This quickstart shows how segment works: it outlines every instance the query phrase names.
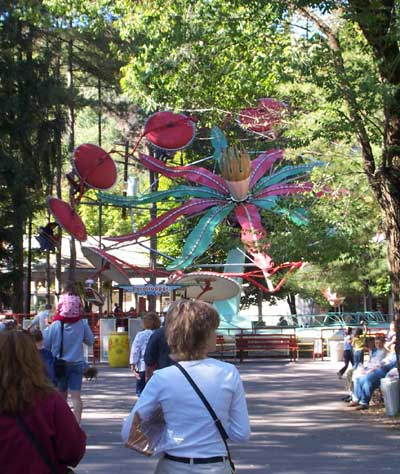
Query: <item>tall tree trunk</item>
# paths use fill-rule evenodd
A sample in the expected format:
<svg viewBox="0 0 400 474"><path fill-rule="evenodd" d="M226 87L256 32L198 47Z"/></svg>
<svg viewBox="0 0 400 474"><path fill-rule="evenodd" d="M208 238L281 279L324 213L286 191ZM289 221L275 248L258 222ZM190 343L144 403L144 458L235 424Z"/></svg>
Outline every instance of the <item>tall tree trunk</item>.
<svg viewBox="0 0 400 474"><path fill-rule="evenodd" d="M99 77L98 82L98 144L101 148L102 144L102 87L101 80Z"/></svg>
<svg viewBox="0 0 400 474"><path fill-rule="evenodd" d="M62 190L61 186L62 178L63 156L62 149L62 125L63 123L61 106L57 104L55 117L57 124L55 131L55 141L56 163L56 177L55 181L56 193L58 199L62 199ZM61 263L62 247L62 229L59 225L57 229L57 238L59 245L55 255L56 260L55 267L55 291L56 295L61 294L62 288L62 267ZM57 82L61 80L61 73L60 75L61 63L60 57L61 51L61 43L57 43L57 50L58 56L57 60L56 73Z"/></svg>
<svg viewBox="0 0 400 474"><path fill-rule="evenodd" d="M400 317L400 251L399 247L400 239L400 200L398 194L393 192L395 183L391 182L386 179L382 179L381 191L382 190L379 201L381 208L383 218L384 228L388 249L388 263L390 275L393 297L393 303L394 313L396 317ZM400 193L400 183L397 183L398 192Z"/></svg>
<svg viewBox="0 0 400 474"><path fill-rule="evenodd" d="M24 220L22 216L21 206L14 207L15 212L13 250L13 259L12 263L13 279L13 298L12 309L14 313L22 313L24 309L24 253L23 248L24 226Z"/></svg>
<svg viewBox="0 0 400 474"><path fill-rule="evenodd" d="M31 216L28 220L28 238L27 261L26 284L25 300L24 305L24 313L29 314L31 305L31 287L32 265L32 248L31 244L32 234L32 220Z"/></svg>
<svg viewBox="0 0 400 474"><path fill-rule="evenodd" d="M75 116L74 85L73 62L73 40L71 39L68 43L68 85L70 97L69 110L69 120L70 124L69 135L69 152L73 153L75 146ZM70 258L68 276L68 280L73 282L76 278L76 247L75 240L71 235L70 242ZM69 198L70 196L70 204L73 205L74 199L74 188L70 184ZM70 21L70 26L72 29L72 24Z"/></svg>
<svg viewBox="0 0 400 474"><path fill-rule="evenodd" d="M297 310L296 305L295 294L291 293L290 292L287 296L287 302L289 306L291 315L297 315Z"/></svg>

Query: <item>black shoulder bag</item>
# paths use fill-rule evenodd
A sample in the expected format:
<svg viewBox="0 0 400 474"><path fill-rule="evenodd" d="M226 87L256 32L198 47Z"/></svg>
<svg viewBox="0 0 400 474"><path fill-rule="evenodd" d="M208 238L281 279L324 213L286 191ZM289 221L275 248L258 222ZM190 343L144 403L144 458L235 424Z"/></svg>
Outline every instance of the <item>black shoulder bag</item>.
<svg viewBox="0 0 400 474"><path fill-rule="evenodd" d="M179 369L188 381L192 387L198 395L209 412L214 421L215 425L217 428L225 445L227 452L227 456L231 467L232 473L235 473L235 466L232 460L230 453L229 447L227 442L228 436L223 426L221 421L218 417L213 409L199 388L195 383L192 378L188 373L179 363L175 362L175 366Z"/></svg>
<svg viewBox="0 0 400 474"><path fill-rule="evenodd" d="M28 427L20 416L16 416L17 423L27 436L30 440L36 449L38 453L50 470L52 474L59 474L58 470L54 463L52 462L47 453L43 447L32 432ZM71 468L67 468L67 474L74 474L74 472Z"/></svg>
<svg viewBox="0 0 400 474"><path fill-rule="evenodd" d="M54 371L56 379L58 379L62 378L66 376L66 362L63 358L62 360L63 350L63 342L64 326L64 322L62 321L60 322L61 326L61 344L59 357L56 357L54 361Z"/></svg>
<svg viewBox="0 0 400 474"><path fill-rule="evenodd" d="M52 474L58 474L58 471L56 467L52 462L43 447L38 441L30 429L29 429L20 416L17 416L16 419L17 423L31 441L35 447L38 453L45 463L49 468Z"/></svg>

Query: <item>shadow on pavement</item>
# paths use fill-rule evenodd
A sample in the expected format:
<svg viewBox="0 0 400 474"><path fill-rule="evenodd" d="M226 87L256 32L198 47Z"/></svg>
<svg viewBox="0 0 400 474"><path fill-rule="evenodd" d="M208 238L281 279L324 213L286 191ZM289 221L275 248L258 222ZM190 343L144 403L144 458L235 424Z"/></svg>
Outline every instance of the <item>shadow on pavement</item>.
<svg viewBox="0 0 400 474"><path fill-rule="evenodd" d="M398 456L397 451L400 438L399 433L381 426L376 426L339 400L344 393L343 382L337 379L336 374L339 364L332 364L328 361L303 361L294 363L278 360L252 360L236 365L241 373L247 395L252 428L252 436L249 444L237 446L232 444L232 452L239 474L373 474L391 472L398 472ZM88 437L86 455L76 470L78 474L129 474L135 473L149 474L154 471L156 459L147 458L123 447L120 438L120 432L122 421L130 411L135 400L135 381L128 369L113 369L101 366L98 381L84 382L83 394L85 403L83 425Z"/></svg>

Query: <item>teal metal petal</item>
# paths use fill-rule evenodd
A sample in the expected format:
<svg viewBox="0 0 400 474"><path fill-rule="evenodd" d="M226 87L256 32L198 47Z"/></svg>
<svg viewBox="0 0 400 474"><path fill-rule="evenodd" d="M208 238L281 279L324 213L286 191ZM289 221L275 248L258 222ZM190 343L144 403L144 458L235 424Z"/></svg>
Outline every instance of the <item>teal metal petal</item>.
<svg viewBox="0 0 400 474"><path fill-rule="evenodd" d="M249 203L250 202L255 205L263 209L272 211L276 206L278 201L277 196L270 196L270 197L255 199L250 199Z"/></svg>
<svg viewBox="0 0 400 474"><path fill-rule="evenodd" d="M285 208L277 207L273 212L286 215L293 223L299 226L308 225L309 223L308 214L307 210L303 208L299 208L292 210Z"/></svg>
<svg viewBox="0 0 400 474"><path fill-rule="evenodd" d="M226 196L211 188L204 186L187 186L183 185L167 190L154 192L140 196L125 196L98 192L98 198L103 202L128 207L145 204L164 201L171 197L178 198L194 197L199 198L226 199Z"/></svg>
<svg viewBox="0 0 400 474"><path fill-rule="evenodd" d="M219 167L220 165L220 159L221 155L223 152L227 147L228 146L227 141L222 131L219 127L215 126L213 126L211 130L211 142L214 149L214 153L213 154L214 158L218 165Z"/></svg>
<svg viewBox="0 0 400 474"><path fill-rule="evenodd" d="M184 246L181 257L179 257L172 262L167 266L167 270L173 270L184 269L190 265L196 257L201 256L207 249L213 240L215 228L232 212L236 204L231 203L229 204L214 207L203 216L197 225L189 235Z"/></svg>
<svg viewBox="0 0 400 474"><path fill-rule="evenodd" d="M231 324L235 323L240 311L240 307L241 291L239 294L229 299L215 302L213 303L220 315L221 319L220 327L226 327L226 323ZM224 267L223 272L226 273L232 272L233 273L243 273L245 258L245 253L236 248L230 250L227 257L226 263L229 264ZM234 277L233 279L242 287L243 278Z"/></svg>
<svg viewBox="0 0 400 474"><path fill-rule="evenodd" d="M269 176L262 177L254 187L252 191L254 194L269 186L280 183L284 182L288 182L299 177L299 175L306 174L310 173L314 167L319 166L323 166L326 164L322 162L314 162L309 164L294 166L289 165L282 168L278 171Z"/></svg>

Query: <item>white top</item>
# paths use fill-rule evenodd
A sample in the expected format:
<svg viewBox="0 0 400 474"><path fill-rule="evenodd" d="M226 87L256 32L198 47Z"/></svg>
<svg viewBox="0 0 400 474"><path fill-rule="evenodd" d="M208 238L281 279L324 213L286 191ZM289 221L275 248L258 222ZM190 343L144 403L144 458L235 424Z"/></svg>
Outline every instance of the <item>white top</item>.
<svg viewBox="0 0 400 474"><path fill-rule="evenodd" d="M352 339L351 335L346 335L344 338L344 350L351 350L352 348Z"/></svg>
<svg viewBox="0 0 400 474"><path fill-rule="evenodd" d="M130 358L130 364L135 364L137 371L142 372L146 369L144 360L144 356L147 345L150 338L154 330L147 329L142 331L138 332L133 342L131 347Z"/></svg>
<svg viewBox="0 0 400 474"><path fill-rule="evenodd" d="M145 420L161 405L166 424L166 430L158 451L163 451L175 456L199 458L226 455L226 448L210 414L197 394L177 367L171 366L160 370L155 371L129 416L124 422L121 434L124 442L127 442L134 414L137 410L141 418ZM236 442L248 441L250 434L249 420L243 385L238 371L233 365L211 358L194 361L185 361L180 363L188 372L211 405L222 423L231 441Z"/></svg>
<svg viewBox="0 0 400 474"><path fill-rule="evenodd" d="M50 314L50 310L44 310L40 312L33 318L33 319L31 323L31 327L35 326L39 326L39 329L43 332L46 328L46 319L48 319Z"/></svg>
<svg viewBox="0 0 400 474"><path fill-rule="evenodd" d="M376 349L372 354L370 358L370 359L366 365L368 366L372 366L376 365L378 366L383 365L383 362L386 357L388 353L388 351L384 348L380 349Z"/></svg>

